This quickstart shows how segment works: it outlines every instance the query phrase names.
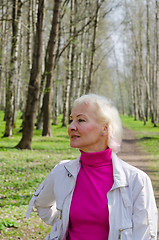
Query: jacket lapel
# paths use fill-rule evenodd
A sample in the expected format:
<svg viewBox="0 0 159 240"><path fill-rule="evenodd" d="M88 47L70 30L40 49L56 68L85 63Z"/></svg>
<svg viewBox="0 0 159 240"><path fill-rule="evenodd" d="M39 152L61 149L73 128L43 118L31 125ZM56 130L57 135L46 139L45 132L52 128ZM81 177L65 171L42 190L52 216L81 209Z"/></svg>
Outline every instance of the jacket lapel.
<svg viewBox="0 0 159 240"><path fill-rule="evenodd" d="M81 164L80 163L80 158L79 156L76 160L70 161L66 163L65 164L64 166L65 168L68 172L68 177L69 177L73 176L75 179L76 180L78 173L80 169Z"/></svg>
<svg viewBox="0 0 159 240"><path fill-rule="evenodd" d="M113 190L117 188L123 187L127 187L128 185L128 184L125 173L123 169L121 161L113 151L112 154L112 159L113 169L114 183L111 190Z"/></svg>

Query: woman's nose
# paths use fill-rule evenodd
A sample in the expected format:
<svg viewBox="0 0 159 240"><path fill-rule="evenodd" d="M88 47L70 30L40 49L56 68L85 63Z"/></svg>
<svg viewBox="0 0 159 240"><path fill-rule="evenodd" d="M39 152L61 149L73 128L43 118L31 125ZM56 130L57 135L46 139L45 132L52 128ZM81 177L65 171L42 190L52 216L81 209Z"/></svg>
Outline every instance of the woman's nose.
<svg viewBox="0 0 159 240"><path fill-rule="evenodd" d="M72 130L76 130L77 128L76 123L73 121L72 121L69 126L69 129Z"/></svg>

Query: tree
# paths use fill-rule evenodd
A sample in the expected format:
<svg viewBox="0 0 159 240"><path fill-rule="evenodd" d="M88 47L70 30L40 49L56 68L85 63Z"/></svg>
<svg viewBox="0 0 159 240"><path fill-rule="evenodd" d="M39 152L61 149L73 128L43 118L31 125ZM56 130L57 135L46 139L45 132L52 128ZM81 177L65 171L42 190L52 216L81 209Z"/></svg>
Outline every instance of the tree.
<svg viewBox="0 0 159 240"><path fill-rule="evenodd" d="M27 47L28 63L28 70L31 70L31 64L32 58L31 60L32 52L32 33L33 35L32 28L33 30L32 21L32 10L34 13L34 9L32 9L32 0L29 0L28 5L29 5L28 8L28 14L27 18L28 22L27 35Z"/></svg>
<svg viewBox="0 0 159 240"><path fill-rule="evenodd" d="M152 5L153 0L146 0L143 5L143 1L130 1L125 4L126 8L125 9L127 13L127 19L126 23L127 27L127 31L124 34L124 38L126 35L127 41L127 46L129 50L130 56L129 55L130 62L128 68L129 70L132 62L134 67L132 68L133 90L133 95L134 113L135 119L143 120L145 124L149 117L151 118L152 122L154 122L155 116L154 114L155 110L155 104L154 102L156 98L155 95L155 73L154 75L155 69L155 46L154 42L156 42L154 35L155 19L153 14L151 14L155 9L153 3ZM130 33L131 31L131 38L128 37Z"/></svg>
<svg viewBox="0 0 159 240"><path fill-rule="evenodd" d="M155 126L159 118L159 112L158 108L159 104L158 50L158 21L157 8L158 0L109 1L99 0L92 1L90 0L64 0L60 9L61 12L58 39L56 39L57 45L55 65L52 73L46 70L45 63L51 53L48 49L46 59L42 55L42 70L44 74L40 77L40 88L38 96L38 112L37 127L46 131L42 135L50 135L50 123L51 115L55 116L54 123L57 123L58 110L63 112L63 125L67 126L69 113L75 98L83 94L90 92L100 93L112 98L121 111L124 102L124 112L132 112L136 119L145 120L147 110L147 119L151 118ZM0 7L0 30L1 34L0 39L0 102L1 110L6 109L6 116L7 122L10 122L11 132L15 122L17 109L25 113L26 101L28 94L28 86L33 64L34 39L36 32L37 15L39 0L1 0ZM46 7L45 36L42 52L46 52L48 42L52 26L52 12L54 1L46 0ZM16 45L15 51L12 51L12 35L13 23L17 26ZM42 111L42 107L46 109L45 113L45 128L43 120L39 121ZM15 21L13 21L13 1L15 5ZM120 78L120 84L116 84L116 79L118 75ZM18 19L18 8L22 13ZM114 57L112 49L116 52L116 61ZM14 66L14 74L10 73ZM11 57L11 51L16 55ZM118 96L123 95L123 100ZM11 103L7 100L11 98Z"/></svg>
<svg viewBox="0 0 159 240"><path fill-rule="evenodd" d="M154 86L156 86L155 103L155 121L156 123L159 122L159 1L157 0L156 1L156 36L155 34L156 38L156 71L155 75L156 81L156 85Z"/></svg>
<svg viewBox="0 0 159 240"><path fill-rule="evenodd" d="M88 93L90 91L92 82L93 80L93 74L94 62L94 58L96 46L96 37L98 24L99 12L100 8L102 4L102 1L100 0L96 0L96 9L94 21L93 30L92 42L91 47L91 56L90 63L89 72L86 88L86 93Z"/></svg>
<svg viewBox="0 0 159 240"><path fill-rule="evenodd" d="M45 0L39 0L38 5L38 19L36 27L36 31L34 41L33 61L30 76L30 80L28 88L28 93L26 107L23 123L23 133L22 138L16 147L22 149L31 149L32 147L32 139L34 126L37 110L39 94L40 84L41 73L42 61L42 49L44 20L45 4Z"/></svg>
<svg viewBox="0 0 159 240"><path fill-rule="evenodd" d="M63 120L62 125L66 127L67 127L68 121L69 111L69 107L71 86L73 83L73 60L74 54L73 52L74 48L73 43L74 35L74 16L75 0L71 0L70 18L69 34L69 38L71 39L70 43L68 47L67 54L66 71L66 77L64 89L64 96L63 113Z"/></svg>
<svg viewBox="0 0 159 240"><path fill-rule="evenodd" d="M6 7L3 1L2 1L1 5L1 9L0 14L2 21L0 23L0 28L1 32L0 37L0 103L1 111L4 107L4 103L5 89L5 85L4 76L6 76L6 74L5 70L7 70L5 66L5 51L7 35L6 33L7 25L7 21L3 21L3 17L6 12L7 17L8 16L8 12L9 10L7 5Z"/></svg>
<svg viewBox="0 0 159 240"><path fill-rule="evenodd" d="M18 76L18 52L20 29L21 14L22 4L21 0L13 0L12 13L12 34L11 51L10 66L8 83L7 84L6 103L6 113L5 117L6 123L4 137L12 136L12 129L14 125L14 116L16 109L15 103L16 103L15 99L16 95L16 84Z"/></svg>
<svg viewBox="0 0 159 240"><path fill-rule="evenodd" d="M58 34L59 19L60 11L61 0L55 0L54 3L53 15L52 26L50 33L50 37L48 43L47 49L46 52L45 71L44 73L46 77L46 84L43 102L43 117L44 115L43 122L43 130L42 135L45 136L51 136L51 122L50 124L51 116L51 109L52 97L53 77L53 73L55 64L56 48L56 42Z"/></svg>

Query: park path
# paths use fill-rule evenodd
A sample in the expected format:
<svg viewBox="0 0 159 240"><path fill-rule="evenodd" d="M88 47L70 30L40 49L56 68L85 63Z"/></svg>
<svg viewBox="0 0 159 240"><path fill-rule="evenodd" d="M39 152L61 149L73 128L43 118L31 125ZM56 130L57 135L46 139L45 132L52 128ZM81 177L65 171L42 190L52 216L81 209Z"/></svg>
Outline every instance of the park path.
<svg viewBox="0 0 159 240"><path fill-rule="evenodd" d="M138 143L139 140L136 138L135 134L136 133L131 130L126 128L124 128L123 141L122 140L121 150L119 154L118 155L119 157L127 162L132 165L142 170L147 173L150 177L153 185L155 196L156 201L158 210L159 210L159 177L158 170L155 170L157 169L150 167L154 165L153 157L145 151L142 148ZM158 240L159 240L159 223L158 225Z"/></svg>

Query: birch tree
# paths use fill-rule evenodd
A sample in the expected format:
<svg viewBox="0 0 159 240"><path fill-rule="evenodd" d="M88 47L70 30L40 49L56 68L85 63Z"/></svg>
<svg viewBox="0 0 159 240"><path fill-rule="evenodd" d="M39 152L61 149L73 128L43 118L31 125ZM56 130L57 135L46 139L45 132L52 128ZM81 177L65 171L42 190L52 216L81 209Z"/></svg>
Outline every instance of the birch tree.
<svg viewBox="0 0 159 240"><path fill-rule="evenodd" d="M6 114L5 118L6 122L5 129L4 137L12 136L12 131L14 123L13 124L14 114L15 113L14 110L15 102L14 100L16 96L16 85L18 74L18 48L19 40L20 28L21 14L22 4L21 0L13 0L12 11L12 34L11 51L10 66L8 83L7 84L6 103Z"/></svg>
<svg viewBox="0 0 159 240"><path fill-rule="evenodd" d="M63 116L62 125L66 127L68 123L69 110L69 106L70 92L71 86L73 79L71 79L71 62L72 58L73 44L73 30L74 28L73 23L74 25L73 21L74 15L73 17L74 11L74 0L71 0L70 18L69 35L69 39L70 37L71 41L68 47L67 54L66 71L66 77L64 89L64 97L63 112Z"/></svg>
<svg viewBox="0 0 159 240"><path fill-rule="evenodd" d="M94 58L96 46L96 38L98 23L99 13L102 2L101 0L96 0L96 6L95 15L93 27L93 34L92 39L91 50L91 54L90 63L89 72L86 88L86 93L88 93L90 91L92 82L93 80L93 74L94 62Z"/></svg>
<svg viewBox="0 0 159 240"><path fill-rule="evenodd" d="M0 28L1 32L0 39L0 107L2 108L4 106L3 102L2 98L3 100L3 93L5 88L4 86L4 82L3 80L4 76L4 72L5 66L4 68L5 58L4 54L5 50L6 36L6 21L3 20L3 16L5 15L5 8L3 0L1 4L1 9L0 14L2 21L0 23ZM6 11L7 13L8 9L6 6Z"/></svg>
<svg viewBox="0 0 159 240"><path fill-rule="evenodd" d="M159 122L159 1L157 0L156 0L155 5L156 3L156 14L155 18L156 22L156 29L155 33L156 39L156 71L155 75L156 81L155 87L156 85L155 104L155 119L154 123L156 127L156 123Z"/></svg>
<svg viewBox="0 0 159 240"><path fill-rule="evenodd" d="M32 6L32 2L34 1L30 0L28 2L28 14L27 18L28 22L27 37L27 47L28 63L28 69L31 70L32 60L32 41L33 37L32 36L34 33L33 32L32 19L33 15L32 17L32 12L34 12Z"/></svg>

